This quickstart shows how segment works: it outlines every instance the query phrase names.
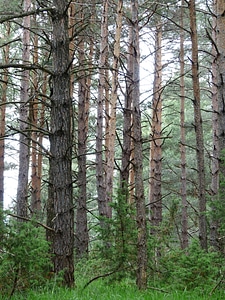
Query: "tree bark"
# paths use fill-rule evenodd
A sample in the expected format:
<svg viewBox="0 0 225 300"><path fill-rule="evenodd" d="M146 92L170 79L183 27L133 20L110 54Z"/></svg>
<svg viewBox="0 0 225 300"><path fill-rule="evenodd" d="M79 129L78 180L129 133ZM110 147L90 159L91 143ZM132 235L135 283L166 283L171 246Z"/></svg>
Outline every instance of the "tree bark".
<svg viewBox="0 0 225 300"><path fill-rule="evenodd" d="M157 235L157 229L160 225L162 221L162 200L161 185L162 163L162 141L161 137L162 125L162 24L160 19L156 26L155 41L155 70L153 91L152 112L151 134L150 153L150 203L151 217L152 233Z"/></svg>
<svg viewBox="0 0 225 300"><path fill-rule="evenodd" d="M108 7L109 5L108 0L103 0L101 27L100 55L99 60L99 82L98 87L97 110L97 120L96 143L96 177L97 185L98 205L99 215L102 217L106 217L111 218L111 210L106 200L106 191L105 172L103 142L103 136L104 104L107 99L105 99L106 87L107 84L106 79L105 68L107 67L108 47Z"/></svg>
<svg viewBox="0 0 225 300"><path fill-rule="evenodd" d="M212 205L212 216L210 224L210 244L215 250L219 250L218 236L219 222L216 216L216 208L215 203L219 199L218 195L219 189L219 150L218 117L218 95L217 60L217 54L218 56L217 50L215 46L217 37L216 30L217 32L217 23L216 18L217 17L213 16L212 25L212 38L215 44L212 44L212 54L213 58L212 63L212 90L211 88L212 94L212 122L213 140L212 159L211 163L212 177L211 185ZM217 11L216 4L218 0L214 0L213 8L215 15Z"/></svg>
<svg viewBox="0 0 225 300"><path fill-rule="evenodd" d="M134 163L135 185L136 218L138 235L137 246L137 285L139 289L146 289L147 285L147 242L146 219L145 201L144 194L143 175L143 171L142 136L141 122L140 99L140 60L139 37L138 7L138 0L131 0L132 27L132 44L133 52L132 50L133 58L133 88L132 92L133 104L133 128L134 150Z"/></svg>
<svg viewBox="0 0 225 300"><path fill-rule="evenodd" d="M218 159L219 167L219 189L218 193L219 205L223 205L224 201L225 189L225 183L224 185L225 179L225 105L224 101L225 97L225 17L224 13L225 9L225 2L221 0L217 0L216 8L217 22L216 27L217 37L216 35L217 49L218 51L216 60L217 66L217 76L218 98L218 153L219 161Z"/></svg>
<svg viewBox="0 0 225 300"><path fill-rule="evenodd" d="M41 212L41 182L40 174L38 174L39 169L38 168L38 137L40 133L37 132L38 125L39 109L38 96L37 98L38 92L38 75L35 70L33 73L33 90L32 90L34 97L31 103L31 108L30 117L33 129L32 133L31 152L31 210L32 214L37 215ZM33 63L37 65L38 63L38 36L36 33L33 38ZM33 23L37 26L36 19L36 15L33 18Z"/></svg>
<svg viewBox="0 0 225 300"><path fill-rule="evenodd" d="M1 210L3 210L4 206L4 179L5 157L5 134L6 118L5 113L6 115L7 92L8 86L9 73L8 69L5 69L4 72L2 79L2 88L1 92L2 92L0 111L0 222L2 221L1 214ZM4 64L8 64L9 62L9 58L10 46L8 43L7 45L3 47L3 58ZM7 39L10 35L11 29L10 23L8 21L5 26L6 37Z"/></svg>
<svg viewBox="0 0 225 300"><path fill-rule="evenodd" d="M187 208L188 210L187 193L187 189L186 185L187 181L186 174L186 150L185 143L186 145L185 128L185 82L184 78L185 74L184 49L184 28L183 30L184 24L184 0L182 0L181 6L180 23L180 80L180 146L181 168L181 194L182 204L181 227L181 248L184 249L188 247L188 215Z"/></svg>
<svg viewBox="0 0 225 300"><path fill-rule="evenodd" d="M28 183L29 161L29 144L30 140L28 134L28 122L29 100L29 85L30 73L28 69L24 69L22 73L21 82L20 102L19 115L19 132L20 130L19 139L19 169L18 174L17 201L17 212L18 216L27 217L28 199ZM30 15L23 17L23 37L22 41L23 45L22 56L22 60L24 65L28 65L30 58ZM24 12L28 12L31 8L31 0L24 0Z"/></svg>
<svg viewBox="0 0 225 300"><path fill-rule="evenodd" d="M206 209L206 194L205 175L204 152L204 147L203 132L201 110L200 85L199 82L199 72L198 49L198 36L196 24L196 13L195 0L190 0L189 3L190 28L191 30L192 52L192 72L193 92L194 118L194 122L196 137L196 156L197 160L198 180L198 187L199 209L199 236L200 244L203 249L207 250L207 232Z"/></svg>
<svg viewBox="0 0 225 300"><path fill-rule="evenodd" d="M85 35L82 34L79 39L79 48L78 52L79 58L78 87L78 154L78 187L79 191L76 209L76 257L80 259L87 256L88 252L88 246L89 238L87 222L87 178L86 165L87 161L86 157L87 151L88 124L89 110L89 101L90 93L89 88L90 88L87 84L87 75L84 70L88 62L88 59L85 55L87 51L87 45L85 41ZM79 19L83 26L85 19L85 15L83 11L83 5L80 5L79 14Z"/></svg>
<svg viewBox="0 0 225 300"><path fill-rule="evenodd" d="M68 4L67 0L53 0L54 9L51 14L53 30L52 37L52 48L53 76L52 80L53 86L53 93L51 97L51 110L50 115L51 119L50 140L50 152L51 156L49 162L49 192L47 212L47 225L55 230L48 233L47 237L51 243L54 267L54 272L58 274L63 271L63 284L68 287L74 286L74 212L72 192L72 172L71 168L72 160L72 148L71 121L72 99L70 93L70 62L69 47L68 24L68 16L67 12Z"/></svg>
<svg viewBox="0 0 225 300"><path fill-rule="evenodd" d="M130 177L131 169L133 172L132 159L132 103L133 75L133 63L132 32L132 25L128 23L129 27L128 39L127 70L125 80L126 87L124 103L123 114L123 137L122 156L121 171L120 176L121 180L121 187L123 194L127 194L126 201L131 203L134 202L133 195L133 185L134 179L131 185Z"/></svg>
<svg viewBox="0 0 225 300"><path fill-rule="evenodd" d="M119 61L120 57L120 43L122 26L123 10L123 1L119 0L117 6L116 28L115 37L113 58L112 75L112 85L110 101L110 110L109 125L108 139L109 141L107 150L106 148L107 161L106 184L106 191L107 203L113 202L112 201L113 189L114 167L115 150L116 130L116 118L117 102L118 94L117 92L119 83L118 82Z"/></svg>

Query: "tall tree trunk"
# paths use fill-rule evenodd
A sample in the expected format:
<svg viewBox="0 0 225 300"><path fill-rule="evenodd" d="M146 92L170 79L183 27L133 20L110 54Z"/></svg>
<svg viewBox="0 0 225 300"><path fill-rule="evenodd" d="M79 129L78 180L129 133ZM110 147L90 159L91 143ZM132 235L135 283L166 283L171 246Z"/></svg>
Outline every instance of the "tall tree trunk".
<svg viewBox="0 0 225 300"><path fill-rule="evenodd" d="M105 171L103 153L104 155L103 146L103 136L104 104L107 100L105 99L106 85L106 80L105 69L107 65L108 47L108 0L103 0L102 14L101 25L101 37L100 46L99 69L99 83L98 88L97 111L97 121L96 144L96 173L97 187L98 203L99 215L102 217L111 217L111 210L108 205L106 201L106 192Z"/></svg>
<svg viewBox="0 0 225 300"><path fill-rule="evenodd" d="M33 73L33 98L31 104L31 110L30 117L32 124L33 129L32 133L31 152L31 188L32 186L31 193L31 212L38 215L41 210L41 198L40 200L41 183L38 172L38 145L37 143L39 134L37 130L38 126L39 107L38 100L38 75L35 70ZM38 65L38 36L39 35L35 34L33 40L34 45L33 48L33 61L34 65ZM36 16L33 17L33 22L35 26L37 25L36 20Z"/></svg>
<svg viewBox="0 0 225 300"><path fill-rule="evenodd" d="M141 120L140 101L140 60L139 37L138 7L138 0L131 0L131 8L133 31L132 29L133 63L133 89L132 93L133 103L133 128L134 150L134 161L135 183L135 192L136 214L137 229L138 233L137 248L137 285L139 289L145 289L147 286L147 241L146 218L146 214L144 193L143 176L143 171L142 136Z"/></svg>
<svg viewBox="0 0 225 300"><path fill-rule="evenodd" d="M224 202L225 190L225 131L225 101L224 103L225 95L225 13L224 15L225 9L225 2L221 0L217 0L216 11L217 21L217 25L216 30L217 34L216 39L218 52L217 55L217 75L218 97L218 139L219 149L218 153L219 161L219 197L220 205L222 206ZM224 249L224 244L223 247Z"/></svg>
<svg viewBox="0 0 225 300"><path fill-rule="evenodd" d="M212 53L213 57L212 66L212 97L212 123L213 139L212 160L211 164L212 176L211 188L212 202L212 218L210 224L210 245L217 251L219 247L218 238L218 230L219 224L218 219L216 216L216 210L215 203L218 199L219 185L219 150L218 117L218 89L217 66L217 54L218 56L217 50L215 46L217 37L216 33L217 29L217 24L215 15L213 16L212 25L212 38L215 44L212 44ZM214 12L216 15L217 9L216 4L218 0L214 0Z"/></svg>
<svg viewBox="0 0 225 300"><path fill-rule="evenodd" d="M2 92L0 111L0 222L2 221L1 214L2 209L3 211L4 205L4 178L5 156L5 134L6 118L5 120L6 108L7 96L8 80L9 76L8 73L8 69L5 69L4 72L2 79L2 83L1 94ZM8 64L9 62L9 56L10 46L8 43L7 45L3 47L3 58L4 64ZM7 21L5 30L6 32L6 38L8 38L10 34L11 28L9 23Z"/></svg>
<svg viewBox="0 0 225 300"><path fill-rule="evenodd" d="M85 55L87 51L86 47L87 47L85 40L85 35L82 34L79 39L78 51L79 55L79 68L78 77L79 75L78 84L78 185L79 193L76 208L76 255L78 259L87 256L88 252L88 243L89 239L87 221L87 183L86 160L88 127L89 101L89 95L90 95L87 84L87 75L84 70L88 59ZM79 14L80 18L79 18L82 23L85 21L85 15L83 11L83 5L80 5Z"/></svg>
<svg viewBox="0 0 225 300"><path fill-rule="evenodd" d="M51 110L50 115L51 119L50 138L50 152L51 156L49 162L49 192L47 212L47 219L48 225L55 231L49 231L47 236L51 244L53 254L54 272L58 274L63 271L64 285L70 288L74 283L74 212L72 190L73 192L72 179L72 146L71 121L72 99L70 93L70 65L68 26L68 16L67 12L68 4L67 0L53 0L54 9L51 14L53 30L52 37L52 47L53 75L52 79L53 87L53 93L51 97Z"/></svg>
<svg viewBox="0 0 225 300"><path fill-rule="evenodd" d="M133 58L132 51L133 53L132 42L132 25L129 23L128 43L127 66L127 71L125 79L126 86L126 90L124 103L123 114L123 138L122 155L121 172L120 176L121 180L121 187L123 194L127 194L126 200L128 201L132 199L133 200L129 202L135 201L132 196L133 192L133 186L130 186L130 170L133 169L131 160L132 146L132 138L131 140L132 134L132 103L133 75Z"/></svg>
<svg viewBox="0 0 225 300"><path fill-rule="evenodd" d="M38 187L36 195L36 199L38 199L38 207L37 205L38 211L42 209L41 204L42 206L41 199L41 194L42 189L41 187L42 179L42 175L43 155L43 143L44 133L41 131L40 130L38 137L37 159L37 187ZM39 124L40 128L44 128L45 124L46 98L46 96L43 96L41 102L42 102L40 108L40 117ZM47 95L47 91L48 79L49 78L47 73L44 73L43 76L42 93L43 95Z"/></svg>
<svg viewBox="0 0 225 300"><path fill-rule="evenodd" d="M28 182L29 160L29 147L28 124L29 98L29 85L30 73L28 69L24 69L22 73L21 82L20 102L19 117L19 125L20 123L19 132L20 130L19 139L19 167L18 176L17 199L17 212L18 216L27 217L28 195ZM30 15L23 17L23 37L22 41L23 45L22 56L22 60L25 65L29 64L30 56ZM31 8L31 0L24 0L24 13L28 12Z"/></svg>
<svg viewBox="0 0 225 300"><path fill-rule="evenodd" d="M162 141L161 137L162 125L162 24L160 19L156 27L155 40L155 70L153 91L152 114L151 134L150 153L150 198L151 220L152 230L153 234L157 234L157 227L159 227L162 221L162 201L161 184L162 162Z"/></svg>
<svg viewBox="0 0 225 300"><path fill-rule="evenodd" d="M118 86L118 73L119 69L120 49L120 43L122 26L123 10L123 1L119 0L117 4L117 8L116 27L114 47L112 73L112 88L110 100L110 106L109 129L108 135L109 140L108 147L106 150L107 160L106 183L106 191L107 203L113 202L112 201L113 188L114 166L115 148L116 126L116 116L117 102L118 92L117 94Z"/></svg>
<svg viewBox="0 0 225 300"><path fill-rule="evenodd" d="M184 28L183 30L184 24L184 0L182 0L181 6L180 21L180 78L180 144L181 166L181 193L182 205L181 228L181 248L184 249L188 247L188 214L187 209L188 207L186 185L187 181L186 176L186 154L185 141L186 143L185 134L185 82L184 77L185 73L184 52Z"/></svg>
<svg viewBox="0 0 225 300"><path fill-rule="evenodd" d="M196 23L196 13L195 0L189 0L189 6L190 24L192 47L192 74L193 88L193 92L194 118L194 122L196 137L196 155L197 159L198 181L198 187L199 209L199 236L200 244L203 249L207 250L207 233L206 210L206 192L205 177L204 154L204 149L203 130L202 123L200 94L199 73L198 48L198 37Z"/></svg>

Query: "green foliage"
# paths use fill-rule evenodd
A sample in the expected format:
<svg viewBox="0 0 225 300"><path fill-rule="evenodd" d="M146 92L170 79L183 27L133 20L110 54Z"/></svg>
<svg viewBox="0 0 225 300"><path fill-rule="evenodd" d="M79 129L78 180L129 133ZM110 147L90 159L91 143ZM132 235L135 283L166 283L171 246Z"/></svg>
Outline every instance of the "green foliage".
<svg viewBox="0 0 225 300"><path fill-rule="evenodd" d="M99 228L100 239L102 242L98 247L100 251L100 256L107 261L111 270L115 270L115 275L110 277L119 280L123 277L129 276L134 274L135 270L136 260L136 242L137 236L136 225L135 210L133 205L127 203L127 194L125 188L124 190L118 189L117 197L116 197L115 201L111 204L113 212L113 216L112 219L103 218L104 228L103 226Z"/></svg>
<svg viewBox="0 0 225 300"><path fill-rule="evenodd" d="M104 280L100 280L95 282L87 288L83 290L82 288L70 289L56 288L53 292L52 289L31 290L25 294L17 294L11 299L14 300L73 300L116 300L120 299L125 300L197 300L207 300L211 299L222 300L224 299L224 291L216 291L211 297L208 292L203 295L196 291L179 291L167 290L161 289L157 290L151 287L145 291L141 291L136 288L135 285L127 284L123 282L112 285L105 284ZM8 298L3 298L2 299L0 295L0 300L5 300Z"/></svg>
<svg viewBox="0 0 225 300"><path fill-rule="evenodd" d="M22 10L21 5L21 1L15 0L10 1L6 1L0 0L0 8L1 6L0 12L2 16L4 13L4 17L1 17L1 19L5 20L5 14L6 16L11 15L16 13L20 13Z"/></svg>
<svg viewBox="0 0 225 300"><path fill-rule="evenodd" d="M220 163L219 184L219 190L217 195L213 196L210 200L211 200L209 203L211 207L211 210L209 214L212 220L215 220L218 224L218 239L217 239L219 250L223 253L225 253L224 251L225 241L225 208L224 204L225 190L225 149L223 149L220 153Z"/></svg>
<svg viewBox="0 0 225 300"><path fill-rule="evenodd" d="M45 236L42 228L36 227L31 223L23 222L19 222L12 220L5 220L3 231L3 237L0 249L0 289L1 293L11 295L17 290L25 290L46 283L46 275L50 266L50 261L48 253L48 244L45 239Z"/></svg>
<svg viewBox="0 0 225 300"><path fill-rule="evenodd" d="M182 290L192 290L197 289L201 290L212 289L219 281L225 270L224 267L224 259L218 253L214 252L206 252L200 248L197 242L193 242L191 246L184 251L180 250L169 251L161 260L161 283L168 285L171 285L171 289Z"/></svg>

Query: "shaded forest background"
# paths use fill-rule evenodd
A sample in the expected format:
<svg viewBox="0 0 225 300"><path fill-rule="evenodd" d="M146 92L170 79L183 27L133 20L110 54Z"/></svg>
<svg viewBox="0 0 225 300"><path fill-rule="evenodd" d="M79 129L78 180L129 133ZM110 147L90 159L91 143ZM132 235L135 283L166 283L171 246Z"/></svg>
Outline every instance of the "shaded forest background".
<svg viewBox="0 0 225 300"><path fill-rule="evenodd" d="M22 4L15 0L8 3L1 1L0 22L0 43L1 57L0 72L1 94L0 117L0 199L1 216L0 281L2 287L7 275L10 284L3 290L12 296L16 290L34 286L57 275L65 286L71 287L75 285L74 271L84 264L87 281L104 277L110 277L117 281L126 278L136 281L138 288L145 289L148 285L177 284L175 288L192 288L204 282L210 286L220 284L224 275L224 174L225 123L224 113L225 29L224 1L136 1L69 1L65 0L41 1L24 0ZM6 170L16 171L18 185L16 194L9 209L4 210L4 186Z"/></svg>

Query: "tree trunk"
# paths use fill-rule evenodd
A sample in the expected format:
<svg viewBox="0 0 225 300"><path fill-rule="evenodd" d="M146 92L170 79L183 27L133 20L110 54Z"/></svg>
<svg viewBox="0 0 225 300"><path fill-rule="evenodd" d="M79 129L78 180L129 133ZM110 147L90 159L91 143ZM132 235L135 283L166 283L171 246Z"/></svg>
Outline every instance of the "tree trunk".
<svg viewBox="0 0 225 300"><path fill-rule="evenodd" d="M123 112L123 140L122 155L121 172L120 176L121 180L121 187L123 194L127 194L126 200L130 202L135 202L132 196L133 192L133 185L130 185L130 173L133 168L131 160L132 160L131 153L132 155L132 138L131 140L132 134L132 103L133 75L133 58L132 51L133 53L132 44L132 25L129 23L128 43L127 66L127 71L125 79L126 89ZM132 183L135 181L133 179Z"/></svg>
<svg viewBox="0 0 225 300"><path fill-rule="evenodd" d="M211 185L212 205L212 216L210 224L210 244L215 250L219 250L218 235L218 230L219 224L218 219L216 216L216 210L215 203L218 199L219 185L219 141L218 136L219 138L218 129L218 89L217 66L217 57L218 53L214 44L212 44L212 53L213 57L212 66L212 112L213 110L212 117L212 122L213 140L212 159L211 163L212 177ZM217 17L213 16L212 25L212 38L215 44L217 43L216 38L217 40L217 33L216 35L217 25L216 18ZM216 14L217 9L216 4L217 0L214 0L214 13Z"/></svg>
<svg viewBox="0 0 225 300"><path fill-rule="evenodd" d="M88 245L89 239L87 221L87 177L86 166L87 138L88 134L89 100L90 93L89 92L89 87L87 84L87 75L84 70L88 59L85 55L87 51L87 46L85 42L85 38L83 34L79 37L79 43L78 48L79 58L78 87L78 187L79 191L76 209L76 256L79 260L83 257L87 257L88 251ZM83 24L85 17L83 10L83 6L81 4L79 14L80 18L79 19L83 26Z"/></svg>
<svg viewBox="0 0 225 300"><path fill-rule="evenodd" d="M146 219L145 201L144 194L143 175L143 171L142 136L141 122L140 101L140 60L139 37L138 8L138 0L131 0L131 8L133 31L132 29L133 63L133 89L132 93L133 103L133 124L134 154L134 162L135 184L135 192L136 214L137 229L138 233L137 248L137 285L139 289L146 289L147 285L147 242Z"/></svg>
<svg viewBox="0 0 225 300"><path fill-rule="evenodd" d="M181 228L181 248L184 249L188 247L188 214L187 210L188 206L187 198L186 183L187 183L186 176L186 150L185 145L186 141L185 136L185 83L184 78L185 74L184 51L184 28L183 30L184 24L184 0L182 0L181 6L180 25L180 82L180 144L181 166L181 193L182 205Z"/></svg>
<svg viewBox="0 0 225 300"><path fill-rule="evenodd" d="M194 100L193 98L194 112L194 121L196 137L196 156L197 160L198 180L198 187L199 209L199 236L200 244L203 249L207 250L207 233L206 210L206 195L205 188L206 190L205 179L204 152L204 147L203 132L201 112L200 97L199 71L198 50L198 39L196 23L196 15L195 0L190 0L189 3L190 27L191 31L192 51L192 74L193 88L193 92Z"/></svg>
<svg viewBox="0 0 225 300"><path fill-rule="evenodd" d="M155 70L153 91L152 114L151 134L150 153L150 203L151 217L152 233L157 235L157 229L160 225L162 221L162 203L161 184L162 162L162 141L161 137L162 125L162 24L160 19L156 27L155 40Z"/></svg>
<svg viewBox="0 0 225 300"><path fill-rule="evenodd" d="M105 169L103 155L104 151L103 150L103 136L104 104L107 100L105 99L106 85L106 80L105 69L107 64L108 48L108 0L103 0L102 16L101 23L101 37L100 46L99 69L99 83L98 88L97 111L97 121L96 144L96 175L97 185L98 205L99 215L102 217L111 217L111 210L108 205L106 201L106 190L105 173Z"/></svg>
<svg viewBox="0 0 225 300"><path fill-rule="evenodd" d="M52 37L52 46L53 76L52 80L53 84L53 93L51 97L51 110L50 115L51 119L50 144L50 152L51 156L49 162L49 194L47 212L48 226L53 228L54 232L49 231L47 236L51 243L54 267L54 272L58 274L63 271L64 285L70 288L74 283L74 212L72 192L72 172L71 168L72 160L72 150L71 119L72 101L70 93L70 64L69 47L68 24L68 17L67 13L68 3L66 0L53 0L54 9L51 14L53 30Z"/></svg>
<svg viewBox="0 0 225 300"><path fill-rule="evenodd" d="M29 70L24 69L22 73L21 82L20 102L19 117L19 132L20 130L19 139L19 167L18 176L17 199L17 212L18 216L27 217L28 197L28 182L29 160L29 146L28 125L29 98L29 86L30 74ZM30 15L23 17L23 39L22 41L23 45L22 56L22 60L25 65L29 64L30 56ZM24 0L24 12L28 12L31 8L31 0Z"/></svg>
<svg viewBox="0 0 225 300"><path fill-rule="evenodd" d="M8 69L5 69L4 72L2 79L2 83L1 94L2 92L0 111L0 222L2 221L1 214L2 209L3 211L4 205L4 178L5 156L5 131L6 121L5 117L6 109L7 96L8 80L9 75L8 74ZM8 43L7 45L3 47L3 64L8 64L9 62L9 56L10 46ZM11 28L9 23L6 23L6 38L8 38L10 34Z"/></svg>
<svg viewBox="0 0 225 300"><path fill-rule="evenodd" d="M114 167L115 147L116 127L116 119L117 99L118 95L117 92L119 83L118 82L119 61L120 57L120 43L122 26L123 10L123 1L119 0L117 4L117 12L116 27L114 47L114 51L113 56L114 56L112 70L112 88L110 100L110 111L109 124L108 141L109 139L108 147L106 150L107 160L106 183L106 189L107 205L112 201L113 189Z"/></svg>
<svg viewBox="0 0 225 300"><path fill-rule="evenodd" d="M225 105L224 101L225 97L225 17L224 13L225 9L225 2L221 0L217 0L216 11L217 19L217 23L216 30L217 34L216 39L218 52L217 55L217 75L218 97L218 139L219 149L218 153L219 161L218 159L219 167L219 193L218 198L220 202L221 208L224 202L225 188L225 183L224 185L225 179ZM224 244L223 247L224 249Z"/></svg>
<svg viewBox="0 0 225 300"><path fill-rule="evenodd" d="M38 128L39 106L38 100L39 101L37 96L39 87L38 86L38 75L35 70L33 73L33 94L34 96L31 103L31 110L30 117L33 129L32 133L31 152L31 188L31 210L32 214L38 215L41 210L41 201L40 197L41 193L41 181L38 172L38 135L42 133L37 132ZM38 65L38 36L36 33L33 38L33 44L34 42L33 51L33 61L34 65ZM36 16L34 16L33 21L34 24L37 25L36 20Z"/></svg>

